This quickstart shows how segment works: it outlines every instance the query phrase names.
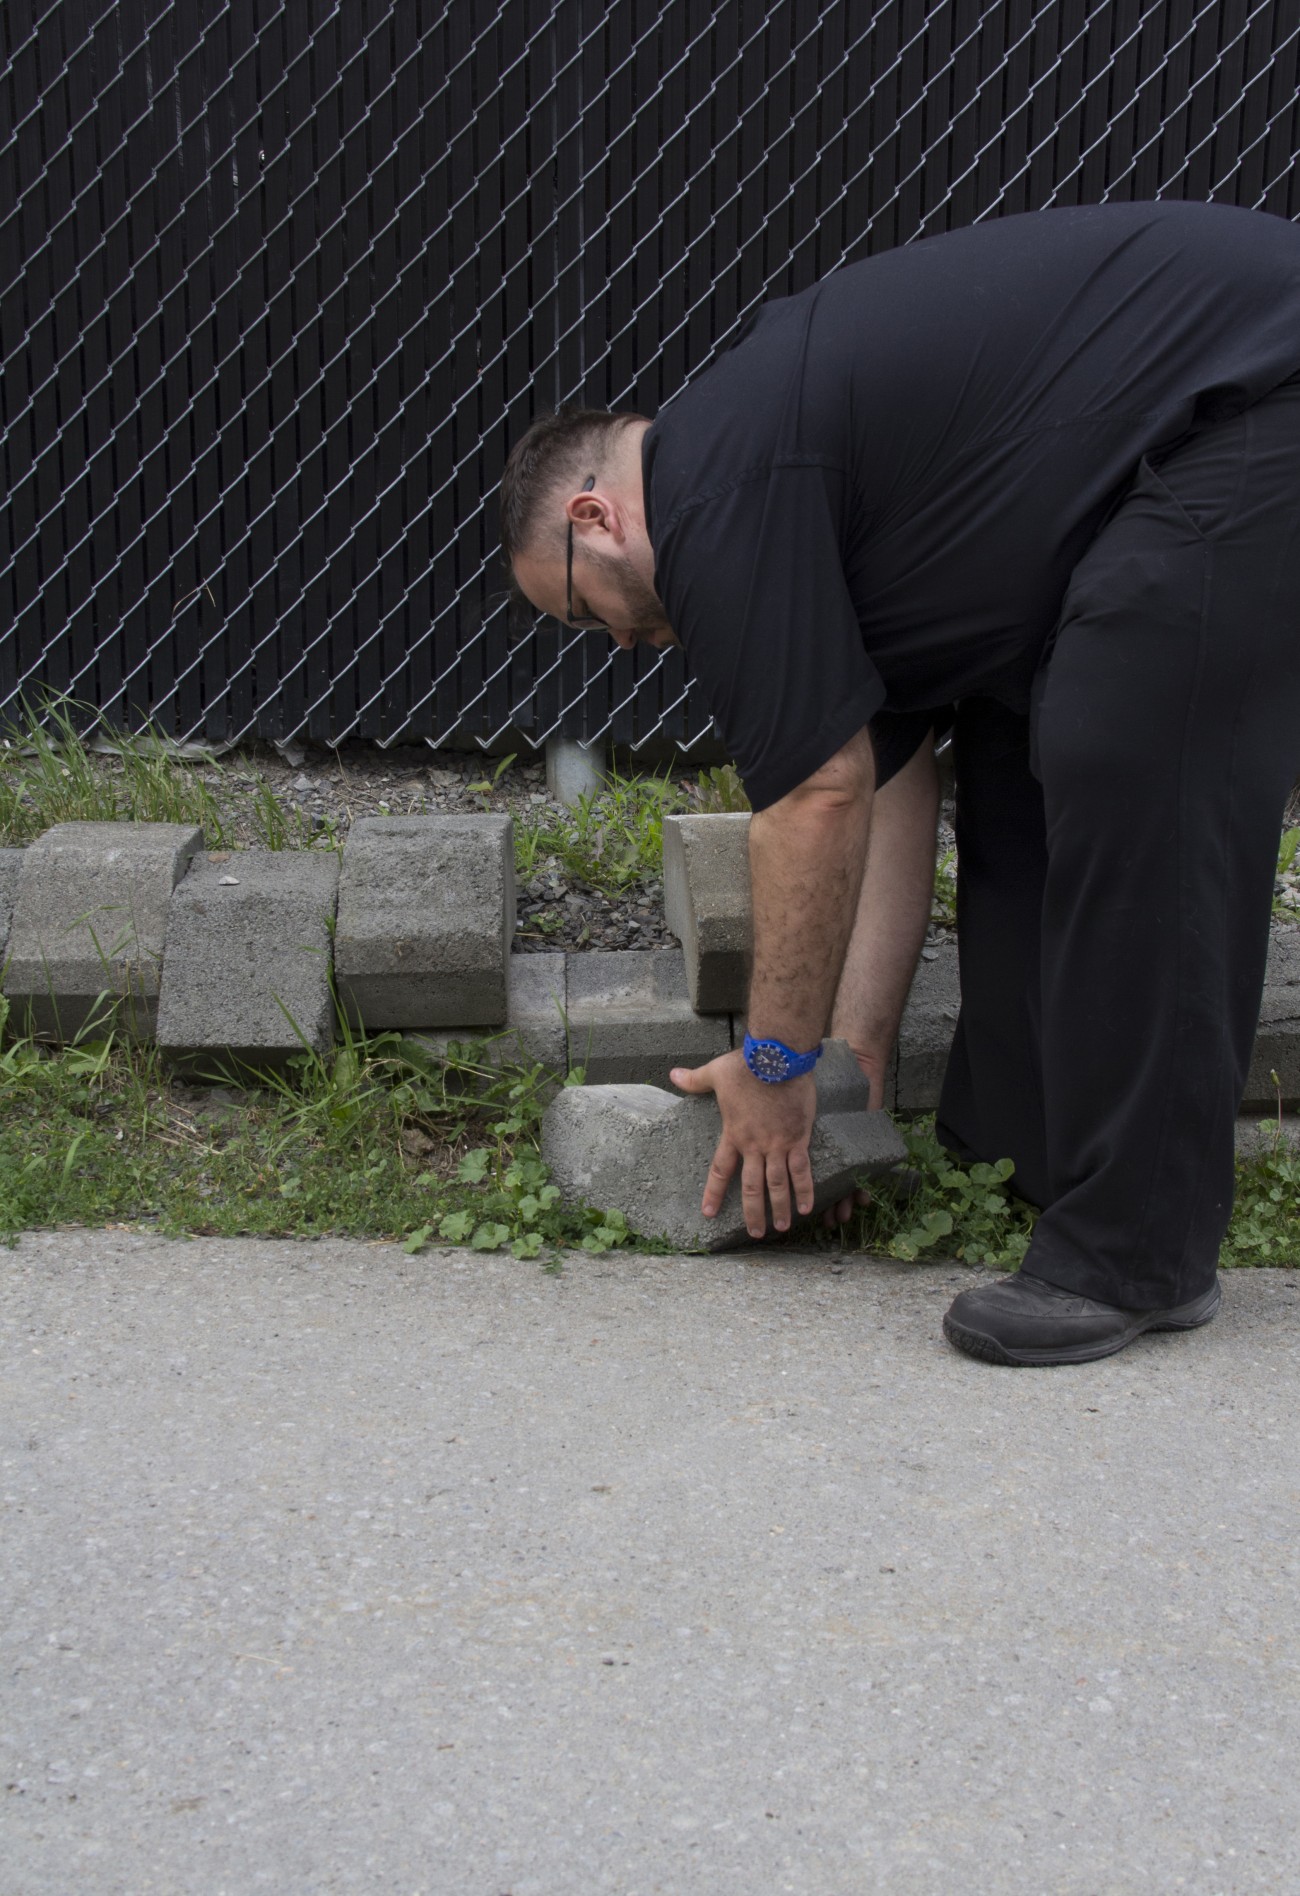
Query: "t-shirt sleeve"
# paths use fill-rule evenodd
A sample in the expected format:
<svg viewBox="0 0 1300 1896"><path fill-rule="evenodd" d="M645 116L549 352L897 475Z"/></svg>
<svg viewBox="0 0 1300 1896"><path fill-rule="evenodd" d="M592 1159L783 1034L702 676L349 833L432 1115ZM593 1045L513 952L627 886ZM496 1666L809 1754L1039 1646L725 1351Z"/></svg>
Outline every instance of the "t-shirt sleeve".
<svg viewBox="0 0 1300 1896"><path fill-rule="evenodd" d="M842 503L841 474L823 467L803 466L766 469L711 496L696 496L656 541L656 584L724 743L734 760L755 811L768 807L804 781L868 723L884 702L885 687L864 646L861 630L845 581L837 524Z"/></svg>

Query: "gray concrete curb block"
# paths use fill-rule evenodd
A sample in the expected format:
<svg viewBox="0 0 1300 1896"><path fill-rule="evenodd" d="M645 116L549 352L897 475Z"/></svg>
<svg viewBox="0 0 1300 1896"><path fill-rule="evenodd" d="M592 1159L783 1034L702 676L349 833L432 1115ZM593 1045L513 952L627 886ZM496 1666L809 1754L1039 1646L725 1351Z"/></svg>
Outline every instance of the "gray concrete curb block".
<svg viewBox="0 0 1300 1896"><path fill-rule="evenodd" d="M749 815L741 813L706 816L669 816L663 823L664 906L667 925L682 943L690 1005L701 1013L743 1012L746 1006L752 947L752 902L748 853Z"/></svg>
<svg viewBox="0 0 1300 1896"><path fill-rule="evenodd" d="M569 1068L582 1067L588 1085L619 1082L662 1083L673 1064L698 1066L731 1049L730 1018L697 1014L690 1006L684 957L679 951L635 950L618 952L590 951L568 956L567 987L568 1054Z"/></svg>
<svg viewBox="0 0 1300 1896"><path fill-rule="evenodd" d="M22 848L0 848L0 969L4 966L21 866L26 853Z"/></svg>
<svg viewBox="0 0 1300 1896"><path fill-rule="evenodd" d="M1244 1112L1276 1113L1277 1090L1270 1075L1276 1071L1285 1103L1300 1104L1300 930L1275 927L1271 934L1266 981L1256 1038L1243 1101Z"/></svg>
<svg viewBox="0 0 1300 1896"><path fill-rule="evenodd" d="M330 938L339 878L338 860L332 853L248 851L197 855L172 900L167 927L157 1025L158 1047L173 1065L186 1070L212 1070L222 1058L277 1068L306 1049L322 1054L334 1045L334 1007L330 987Z"/></svg>
<svg viewBox="0 0 1300 1896"><path fill-rule="evenodd" d="M512 1063L539 1065L555 1077L556 1086L568 1071L566 1023L567 991L567 956L562 952L510 955L507 973L508 992L506 1025L479 1023L438 1031L413 1032L407 1036L437 1060L445 1060L452 1045L476 1044L487 1066L498 1069Z"/></svg>
<svg viewBox="0 0 1300 1896"><path fill-rule="evenodd" d="M67 823L50 829L23 852L14 900L3 986L16 1018L42 1037L71 1041L105 1010L104 996L117 1003L118 1028L141 1040L153 1037L167 920L173 892L202 844L201 830L185 825L104 823Z"/></svg>
<svg viewBox="0 0 1300 1896"><path fill-rule="evenodd" d="M682 1251L717 1251L749 1242L741 1209L739 1177L734 1177L716 1220L705 1220L700 1211L702 1189L722 1125L714 1099L679 1096L649 1085L617 1084L564 1089L547 1108L543 1121L542 1158L566 1201L622 1210L632 1227L646 1237L662 1237ZM818 1110L809 1150L816 1187L814 1216L850 1192L859 1179L887 1170L907 1157L902 1138L886 1114L867 1111L869 1089L851 1052L843 1041L829 1041L817 1070Z"/></svg>
<svg viewBox="0 0 1300 1896"><path fill-rule="evenodd" d="M286 1009L310 1044L323 1052L333 1041L333 1010L326 999L333 971L355 1020L368 1029L424 1030L435 1052L452 1039L489 1041L488 1059L498 1064L523 1057L560 1074L581 1064L590 1083L663 1083L672 1064L700 1064L735 1044L739 1012L720 1003L738 994L736 970L749 950L746 817L670 818L665 825L665 891L672 926L691 939L691 949L527 956L509 953L515 900L508 817L362 819L349 835L340 866L332 852L232 852L225 863L201 854L201 832L179 824L69 824L57 826L25 849L0 849L0 950L4 991L18 1022L53 1040L75 1038L105 992L122 997L121 1025L140 1037L154 1036L179 1065L231 1055L251 1064L278 1065L303 1043L285 1040ZM935 1107L960 1000L955 944L946 942L920 963L905 1013L885 1104L913 1113ZM1300 1106L1300 929L1274 927L1262 1010L1243 1108L1248 1115L1276 1111L1272 1072L1280 1075L1284 1104ZM336 883L339 917L329 935ZM692 990L717 1010L692 1005Z"/></svg>
<svg viewBox="0 0 1300 1896"><path fill-rule="evenodd" d="M515 923L513 825L509 816L456 816L364 818L351 825L343 853L333 959L340 999L353 1022L379 1029L455 1027L474 1022L497 1028L507 1021L507 966Z"/></svg>

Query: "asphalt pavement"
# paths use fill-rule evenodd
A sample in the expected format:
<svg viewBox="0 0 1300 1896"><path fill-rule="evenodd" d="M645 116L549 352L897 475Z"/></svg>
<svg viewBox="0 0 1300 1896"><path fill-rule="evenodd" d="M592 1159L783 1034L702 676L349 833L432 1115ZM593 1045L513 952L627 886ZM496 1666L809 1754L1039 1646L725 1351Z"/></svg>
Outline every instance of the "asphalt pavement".
<svg viewBox="0 0 1300 1896"><path fill-rule="evenodd" d="M1228 1274L1222 1317L1204 1332L1146 1337L1109 1362L1073 1369L1008 1372L957 1355L941 1340L941 1313L972 1271L783 1252L688 1258L572 1257L557 1277L511 1259L340 1242L166 1241L138 1233L35 1234L0 1256L0 1587L0 1891L5 1896L234 1896L365 1891L403 1896L801 1896L1293 1892L1299 1885L1300 1270Z"/></svg>

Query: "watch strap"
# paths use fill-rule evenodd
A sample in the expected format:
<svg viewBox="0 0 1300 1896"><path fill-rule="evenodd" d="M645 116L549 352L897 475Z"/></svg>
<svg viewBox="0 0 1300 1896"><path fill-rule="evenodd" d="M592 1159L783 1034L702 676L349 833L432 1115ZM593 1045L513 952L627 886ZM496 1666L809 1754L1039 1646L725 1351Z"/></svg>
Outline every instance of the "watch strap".
<svg viewBox="0 0 1300 1896"><path fill-rule="evenodd" d="M743 1055L747 1066L754 1077L767 1084L779 1084L811 1071L822 1054L822 1044L807 1052L800 1053L776 1039L755 1037L747 1033L743 1045Z"/></svg>

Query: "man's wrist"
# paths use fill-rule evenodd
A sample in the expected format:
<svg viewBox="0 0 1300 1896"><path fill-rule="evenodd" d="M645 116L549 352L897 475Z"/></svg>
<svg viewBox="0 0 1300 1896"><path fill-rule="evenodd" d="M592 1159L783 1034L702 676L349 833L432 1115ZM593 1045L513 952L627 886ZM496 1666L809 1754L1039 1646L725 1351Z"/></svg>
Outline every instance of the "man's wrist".
<svg viewBox="0 0 1300 1896"><path fill-rule="evenodd" d="M742 1051L746 1066L755 1078L767 1084L779 1084L811 1072L822 1052L821 1042L809 1050L799 1050L774 1037L759 1037L746 1033Z"/></svg>

